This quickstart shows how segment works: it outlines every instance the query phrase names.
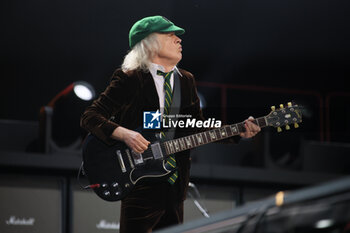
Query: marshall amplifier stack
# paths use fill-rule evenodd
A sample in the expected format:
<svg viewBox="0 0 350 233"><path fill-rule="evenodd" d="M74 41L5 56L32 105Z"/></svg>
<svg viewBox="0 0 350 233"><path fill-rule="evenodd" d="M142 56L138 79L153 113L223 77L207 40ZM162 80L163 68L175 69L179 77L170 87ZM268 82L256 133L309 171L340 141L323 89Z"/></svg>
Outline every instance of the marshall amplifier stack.
<svg viewBox="0 0 350 233"><path fill-rule="evenodd" d="M108 202L101 199L91 190L83 190L78 184L75 179L71 179L72 189L72 220L71 229L73 233L90 233L107 232L117 233L119 232L119 228L120 206L121 202Z"/></svg>
<svg viewBox="0 0 350 233"><path fill-rule="evenodd" d="M0 233L7 233L61 233L63 232L63 215L62 211L63 207L62 194L62 180L58 178L46 177L4 175L0 175L0 204L1 208L0 215Z"/></svg>

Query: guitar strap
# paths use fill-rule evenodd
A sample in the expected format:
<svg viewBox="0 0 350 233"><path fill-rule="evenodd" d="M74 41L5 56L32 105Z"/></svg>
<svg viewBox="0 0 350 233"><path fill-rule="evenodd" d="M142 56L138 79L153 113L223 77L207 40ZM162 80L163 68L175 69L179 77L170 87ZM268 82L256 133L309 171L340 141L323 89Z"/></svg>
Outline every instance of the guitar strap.
<svg viewBox="0 0 350 233"><path fill-rule="evenodd" d="M181 100L181 85L178 70L176 69L175 68L174 77L173 95L171 107L169 115L173 116L175 116L170 119L174 120L178 120L177 119L176 115L178 114L180 110ZM175 135L175 128L172 128L167 131L166 132L166 138L169 140L173 139Z"/></svg>

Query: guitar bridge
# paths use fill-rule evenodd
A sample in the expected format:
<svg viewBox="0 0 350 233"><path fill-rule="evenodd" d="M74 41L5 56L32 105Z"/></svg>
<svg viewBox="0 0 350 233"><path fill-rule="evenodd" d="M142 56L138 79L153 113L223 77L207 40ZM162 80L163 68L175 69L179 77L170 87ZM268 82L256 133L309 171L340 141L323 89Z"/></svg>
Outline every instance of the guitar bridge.
<svg viewBox="0 0 350 233"><path fill-rule="evenodd" d="M137 153L133 151L131 152L135 165L137 165L142 164L144 161L143 157L141 153Z"/></svg>
<svg viewBox="0 0 350 233"><path fill-rule="evenodd" d="M158 143L151 144L151 148L154 159L161 159L163 158L163 154L159 143L157 142Z"/></svg>

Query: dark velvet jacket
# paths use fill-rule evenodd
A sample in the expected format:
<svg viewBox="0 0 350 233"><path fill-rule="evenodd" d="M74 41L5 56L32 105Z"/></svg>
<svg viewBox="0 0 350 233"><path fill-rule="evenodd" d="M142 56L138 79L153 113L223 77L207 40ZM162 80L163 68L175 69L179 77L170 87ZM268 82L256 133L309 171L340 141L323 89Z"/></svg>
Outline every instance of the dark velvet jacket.
<svg viewBox="0 0 350 233"><path fill-rule="evenodd" d="M110 137L115 128L119 125L129 129L133 129L140 128L143 124L143 111L156 111L160 109L158 96L152 75L141 71L132 71L125 73L119 68L113 74L110 84L94 103L86 109L81 118L81 126L108 144L112 144L113 140ZM179 114L190 115L194 118L204 120L201 112L193 75L185 70L178 69L183 76L179 75L181 87L181 104ZM189 150L176 153L176 158L179 174L180 191L181 195L180 199L185 199L185 195L189 179L190 159L189 154ZM184 136L195 133L198 130L194 129L190 131L185 129L176 129L175 138Z"/></svg>

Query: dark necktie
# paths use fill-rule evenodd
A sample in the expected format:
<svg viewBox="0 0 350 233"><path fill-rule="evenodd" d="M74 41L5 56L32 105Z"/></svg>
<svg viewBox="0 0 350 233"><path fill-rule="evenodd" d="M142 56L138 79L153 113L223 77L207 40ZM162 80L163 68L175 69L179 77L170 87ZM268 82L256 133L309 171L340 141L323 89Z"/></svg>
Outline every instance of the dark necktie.
<svg viewBox="0 0 350 233"><path fill-rule="evenodd" d="M160 75L164 77L164 90L165 94L164 107L164 113L165 115L169 115L172 101L173 93L171 86L170 79L173 72L173 71L166 73L163 72L159 70L157 70L157 75ZM175 156L171 154L167 160L167 165L173 168L177 167L176 166L176 163ZM171 184L174 184L178 176L178 172L176 171L172 176L168 178L168 182ZM162 136L166 137L164 132L161 132Z"/></svg>

